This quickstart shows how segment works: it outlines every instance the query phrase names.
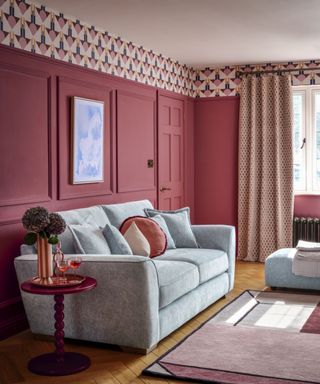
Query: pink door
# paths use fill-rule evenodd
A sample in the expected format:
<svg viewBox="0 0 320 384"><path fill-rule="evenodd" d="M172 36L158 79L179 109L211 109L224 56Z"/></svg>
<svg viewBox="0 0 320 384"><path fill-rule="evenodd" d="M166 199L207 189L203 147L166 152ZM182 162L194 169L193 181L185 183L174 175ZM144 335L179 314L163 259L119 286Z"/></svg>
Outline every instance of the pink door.
<svg viewBox="0 0 320 384"><path fill-rule="evenodd" d="M183 142L184 144L183 135L183 101L165 96L159 95L159 133L158 148L159 168L158 193L159 209L170 210L179 208L184 205L184 196L183 169L184 165L183 160Z"/></svg>

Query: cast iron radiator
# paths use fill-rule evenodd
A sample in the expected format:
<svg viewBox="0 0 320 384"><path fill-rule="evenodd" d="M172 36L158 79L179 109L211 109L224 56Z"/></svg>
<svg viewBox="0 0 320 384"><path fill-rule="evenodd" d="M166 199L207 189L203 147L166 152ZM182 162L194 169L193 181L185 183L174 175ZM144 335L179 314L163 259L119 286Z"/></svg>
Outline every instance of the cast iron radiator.
<svg viewBox="0 0 320 384"><path fill-rule="evenodd" d="M295 247L299 240L304 240L309 241L320 242L320 218L314 218L294 217L293 222L293 247Z"/></svg>

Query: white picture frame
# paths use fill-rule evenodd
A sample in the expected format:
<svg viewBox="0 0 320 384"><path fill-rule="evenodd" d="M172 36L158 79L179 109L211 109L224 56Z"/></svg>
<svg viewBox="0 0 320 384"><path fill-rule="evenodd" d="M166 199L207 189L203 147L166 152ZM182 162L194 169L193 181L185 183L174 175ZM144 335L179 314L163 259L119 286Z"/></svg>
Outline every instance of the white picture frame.
<svg viewBox="0 0 320 384"><path fill-rule="evenodd" d="M102 101L87 99L79 97L72 97L71 118L71 184L77 184L100 183L104 182L104 102Z"/></svg>

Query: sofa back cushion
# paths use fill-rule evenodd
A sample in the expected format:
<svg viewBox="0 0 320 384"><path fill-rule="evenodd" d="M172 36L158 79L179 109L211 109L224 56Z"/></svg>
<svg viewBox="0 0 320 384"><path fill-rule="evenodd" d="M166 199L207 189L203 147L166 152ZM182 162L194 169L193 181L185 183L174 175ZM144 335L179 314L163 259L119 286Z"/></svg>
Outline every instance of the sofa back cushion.
<svg viewBox="0 0 320 384"><path fill-rule="evenodd" d="M173 239L171 235L165 220L164 220L162 216L158 214L152 217L152 220L156 221L160 226L164 232L166 236L167 240L167 249L175 249L176 247Z"/></svg>
<svg viewBox="0 0 320 384"><path fill-rule="evenodd" d="M93 206L91 207L71 210L58 212L65 220L68 225L82 225L86 224L98 227L105 227L106 224L110 224L109 220L103 209L99 206ZM65 254L71 254L78 253L74 244L74 238L71 232L69 227L67 225L65 232L58 236L61 242L61 246L62 250Z"/></svg>
<svg viewBox="0 0 320 384"><path fill-rule="evenodd" d="M104 205L101 206L108 217L110 223L117 228L121 228L120 227L123 221L129 217L136 216L146 216L144 209L148 208L152 209L153 207L149 200L140 200L142 201L137 201L118 204Z"/></svg>
<svg viewBox="0 0 320 384"><path fill-rule="evenodd" d="M72 224L68 226L73 236L74 243L75 249L77 254L99 254L106 255L111 254L110 248L102 232L104 230L96 226L85 224Z"/></svg>
<svg viewBox="0 0 320 384"><path fill-rule="evenodd" d="M110 248L112 254L121 255L132 255L133 253L128 243L125 238L117 228L110 224L106 224L102 232L106 239Z"/></svg>
<svg viewBox="0 0 320 384"><path fill-rule="evenodd" d="M188 206L184 208L179 209L172 211L163 211L152 209L146 208L145 211L146 215L151 218L157 215L161 215L166 222L167 226L177 248L197 248L198 246L196 239L192 231L190 220L190 210Z"/></svg>

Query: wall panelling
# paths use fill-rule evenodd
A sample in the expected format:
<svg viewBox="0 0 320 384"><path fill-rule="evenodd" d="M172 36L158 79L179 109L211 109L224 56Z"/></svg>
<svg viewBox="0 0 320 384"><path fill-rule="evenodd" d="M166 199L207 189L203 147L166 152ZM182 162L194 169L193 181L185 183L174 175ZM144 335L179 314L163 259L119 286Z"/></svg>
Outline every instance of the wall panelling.
<svg viewBox="0 0 320 384"><path fill-rule="evenodd" d="M66 210L94 205L148 199L157 207L158 204L157 165L157 95L159 89L95 71L12 48L0 46L0 129L2 140L0 140L0 213L0 339L27 327L14 268L13 260L19 253L19 247L25 232L21 224L21 217L27 208L38 205L44 206L51 211ZM70 184L70 117L71 95L105 101L105 174L103 183L76 185ZM188 200L183 203L193 206L193 176L189 175ZM190 105L185 110L192 111L194 101L186 96L178 95L185 105ZM188 125L188 149L192 150L193 122ZM148 168L147 160L154 160L154 168Z"/></svg>
<svg viewBox="0 0 320 384"><path fill-rule="evenodd" d="M111 149L111 128L110 130L112 116L111 101L111 89L105 85L99 85L92 82L91 84L89 78L85 81L75 78L58 77L58 99L59 143L58 148L59 154L58 159L59 181L59 200L72 199L78 197L86 197L112 194L111 185L111 172L112 168ZM71 141L71 132L70 128L71 120L71 102L72 96L102 101L104 102L104 124L104 181L100 183L86 184L70 184L70 171L71 165L70 161Z"/></svg>
<svg viewBox="0 0 320 384"><path fill-rule="evenodd" d="M49 110L51 79L49 74L41 71L25 71L23 67L13 66L2 66L0 70L0 101L0 109L2 137L0 141L1 164L0 171L1 186L0 191L0 206L17 205L26 203L45 202L51 200L50 166L51 162L50 149L50 129ZM12 172L12 162L17 163L19 168ZM14 105L14 108L8 108L8 105Z"/></svg>
<svg viewBox="0 0 320 384"><path fill-rule="evenodd" d="M148 168L148 160L152 160L155 165L156 153L156 92L146 95L124 91L117 91L117 191L120 192L142 191L156 188L156 170L155 166Z"/></svg>

